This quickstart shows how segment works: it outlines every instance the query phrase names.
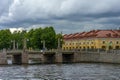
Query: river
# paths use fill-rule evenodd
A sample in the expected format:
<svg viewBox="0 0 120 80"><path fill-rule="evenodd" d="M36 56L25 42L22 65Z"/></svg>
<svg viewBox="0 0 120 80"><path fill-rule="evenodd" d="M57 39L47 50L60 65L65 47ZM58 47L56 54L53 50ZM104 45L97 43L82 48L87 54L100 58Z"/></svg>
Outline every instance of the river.
<svg viewBox="0 0 120 80"><path fill-rule="evenodd" d="M12 65L0 66L0 80L120 80L120 65L118 64L110 64L94 63L76 63L74 64L48 64L32 65Z"/></svg>

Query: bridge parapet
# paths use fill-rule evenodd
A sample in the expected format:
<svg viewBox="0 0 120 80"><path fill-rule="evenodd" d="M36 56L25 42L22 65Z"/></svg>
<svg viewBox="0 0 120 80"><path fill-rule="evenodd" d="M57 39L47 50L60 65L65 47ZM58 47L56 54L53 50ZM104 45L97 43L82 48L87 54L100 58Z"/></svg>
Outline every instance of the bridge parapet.
<svg viewBox="0 0 120 80"><path fill-rule="evenodd" d="M63 51L60 53L65 54L74 54L76 52L72 51Z"/></svg>
<svg viewBox="0 0 120 80"><path fill-rule="evenodd" d="M51 51L48 51L44 52L44 54L55 54L57 52Z"/></svg>
<svg viewBox="0 0 120 80"><path fill-rule="evenodd" d="M13 50L9 51L6 51L7 54L20 54L24 51L20 50Z"/></svg>
<svg viewBox="0 0 120 80"><path fill-rule="evenodd" d="M42 52L40 51L27 51L29 55L30 54L42 54Z"/></svg>

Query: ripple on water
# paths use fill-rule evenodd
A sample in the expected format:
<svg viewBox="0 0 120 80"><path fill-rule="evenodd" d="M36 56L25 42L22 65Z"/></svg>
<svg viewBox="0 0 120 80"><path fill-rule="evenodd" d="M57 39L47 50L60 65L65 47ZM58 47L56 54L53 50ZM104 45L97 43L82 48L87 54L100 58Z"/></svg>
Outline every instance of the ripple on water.
<svg viewBox="0 0 120 80"><path fill-rule="evenodd" d="M57 65L59 64L39 65L33 65L23 66L25 65L21 66L16 65L8 66L1 66L0 69L0 80L4 80L2 79L9 80L17 80L15 79L20 80L46 80L44 79L49 80L119 80L120 78L120 65L110 64L100 64L94 63L96 64L83 63L79 63L77 64L63 64Z"/></svg>

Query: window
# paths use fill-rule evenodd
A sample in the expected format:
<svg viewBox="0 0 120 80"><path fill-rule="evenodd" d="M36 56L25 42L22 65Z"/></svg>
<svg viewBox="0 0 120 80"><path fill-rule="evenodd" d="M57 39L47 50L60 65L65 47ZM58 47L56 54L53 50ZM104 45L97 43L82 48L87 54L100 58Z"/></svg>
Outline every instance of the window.
<svg viewBox="0 0 120 80"><path fill-rule="evenodd" d="M117 41L116 44L119 44L119 41Z"/></svg>
<svg viewBox="0 0 120 80"><path fill-rule="evenodd" d="M93 45L91 48L94 49Z"/></svg>
<svg viewBox="0 0 120 80"><path fill-rule="evenodd" d="M68 47L65 48L68 50Z"/></svg>
<svg viewBox="0 0 120 80"><path fill-rule="evenodd" d="M89 49L89 46L86 48Z"/></svg>
<svg viewBox="0 0 120 80"><path fill-rule="evenodd" d="M105 44L105 41L101 42L104 44Z"/></svg>
<svg viewBox="0 0 120 80"><path fill-rule="evenodd" d="M118 46L116 46L115 49L120 49L120 47Z"/></svg>
<svg viewBox="0 0 120 80"><path fill-rule="evenodd" d="M81 45L81 43L78 44Z"/></svg>
<svg viewBox="0 0 120 80"><path fill-rule="evenodd" d="M71 51L71 46L70 49Z"/></svg>
<svg viewBox="0 0 120 80"><path fill-rule="evenodd" d="M85 47L82 48L85 49Z"/></svg>
<svg viewBox="0 0 120 80"><path fill-rule="evenodd" d="M102 46L102 49L106 49L106 46Z"/></svg>
<svg viewBox="0 0 120 80"><path fill-rule="evenodd" d="M109 46L109 49L113 49L113 47L111 46Z"/></svg>
<svg viewBox="0 0 120 80"><path fill-rule="evenodd" d="M90 43L93 44L93 42Z"/></svg>

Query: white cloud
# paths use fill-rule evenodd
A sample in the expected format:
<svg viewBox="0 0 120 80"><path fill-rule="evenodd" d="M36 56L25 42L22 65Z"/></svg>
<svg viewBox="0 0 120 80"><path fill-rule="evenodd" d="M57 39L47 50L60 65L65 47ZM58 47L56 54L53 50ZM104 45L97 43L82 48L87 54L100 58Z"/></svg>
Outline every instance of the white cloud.
<svg viewBox="0 0 120 80"><path fill-rule="evenodd" d="M15 31L23 31L25 29L21 28L10 28L11 33L13 33Z"/></svg>

